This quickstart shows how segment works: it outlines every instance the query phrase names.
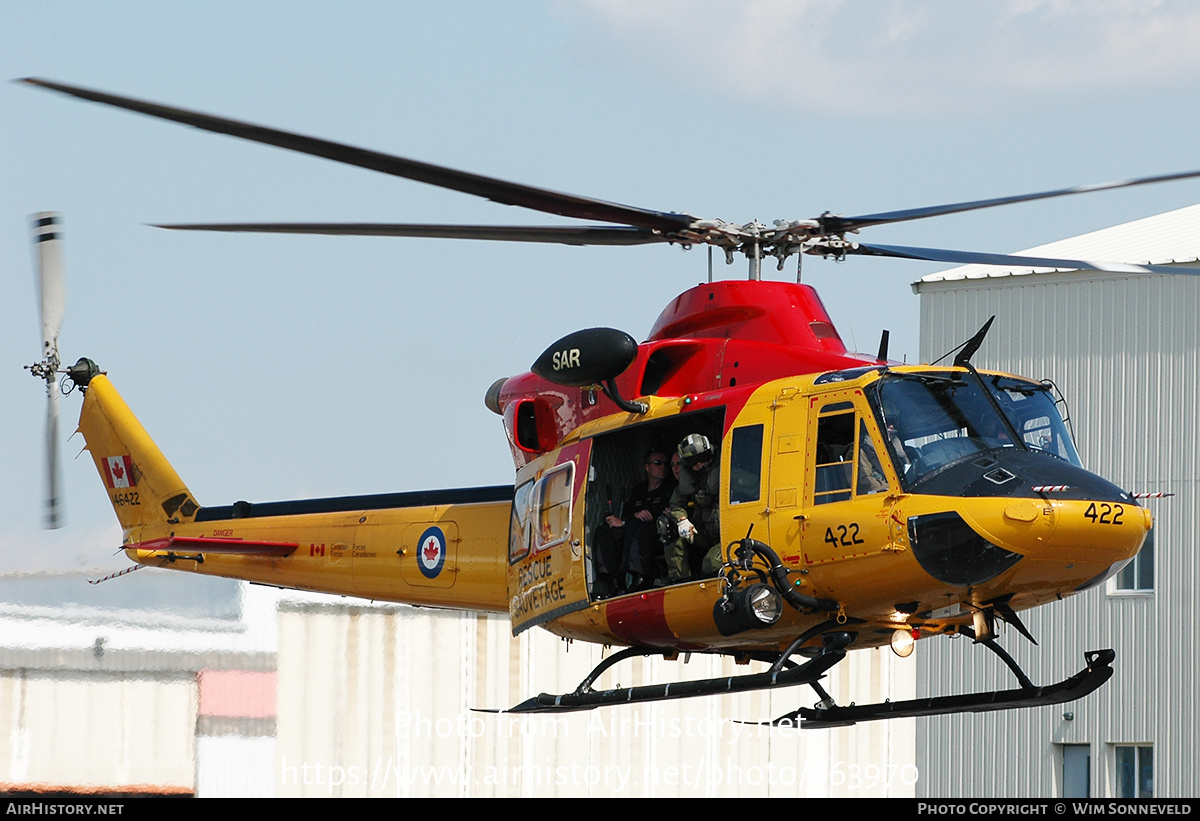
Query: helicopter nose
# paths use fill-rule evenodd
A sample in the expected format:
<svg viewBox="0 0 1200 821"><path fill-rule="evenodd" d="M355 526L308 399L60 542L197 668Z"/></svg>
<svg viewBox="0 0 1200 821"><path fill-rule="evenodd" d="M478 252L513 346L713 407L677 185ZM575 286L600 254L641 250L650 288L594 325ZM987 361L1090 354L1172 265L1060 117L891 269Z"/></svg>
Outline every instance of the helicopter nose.
<svg viewBox="0 0 1200 821"><path fill-rule="evenodd" d="M1116 573L1139 552L1153 526L1153 519L1149 510L1129 502L1080 500L1050 500L1057 525L1045 552L1046 560L1074 564L1078 569L1089 568L1095 571L1073 589L1077 591L1093 587Z"/></svg>
<svg viewBox="0 0 1200 821"><path fill-rule="evenodd" d="M1044 452L1002 448L976 458L966 458L931 473L913 485L914 493L958 497L959 501L950 509L922 511L907 520L913 553L927 573L945 583L969 586L983 584L999 577L1025 580L1039 589L1067 593L1100 583L1138 553L1152 524L1151 515L1121 488L1077 465Z"/></svg>
<svg viewBox="0 0 1200 821"><path fill-rule="evenodd" d="M970 587L987 583L1013 569L1023 582L1040 587L1050 584L1064 593L1088 588L1114 574L1139 551L1153 523L1148 511L1129 500L1122 502L1051 498L1048 492L1041 498L974 499L953 511L923 513L907 519L909 538L915 558L931 576L949 585Z"/></svg>

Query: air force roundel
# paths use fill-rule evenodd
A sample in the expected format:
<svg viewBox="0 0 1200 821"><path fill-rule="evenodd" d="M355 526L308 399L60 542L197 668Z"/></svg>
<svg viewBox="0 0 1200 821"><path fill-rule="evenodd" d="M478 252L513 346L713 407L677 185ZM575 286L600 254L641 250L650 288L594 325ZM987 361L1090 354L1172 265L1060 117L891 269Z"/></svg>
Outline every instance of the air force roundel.
<svg viewBox="0 0 1200 821"><path fill-rule="evenodd" d="M419 540L417 550L418 565L422 574L426 577L432 579L436 578L444 567L446 555L446 539L442 530L436 526L432 526L424 531Z"/></svg>

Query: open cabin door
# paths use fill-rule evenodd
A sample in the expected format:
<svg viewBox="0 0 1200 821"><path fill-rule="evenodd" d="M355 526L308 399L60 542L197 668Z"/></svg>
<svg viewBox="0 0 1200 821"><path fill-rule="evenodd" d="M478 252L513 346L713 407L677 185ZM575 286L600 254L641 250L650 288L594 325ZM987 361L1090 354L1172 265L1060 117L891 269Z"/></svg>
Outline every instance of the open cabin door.
<svg viewBox="0 0 1200 821"><path fill-rule="evenodd" d="M583 553L583 490L591 449L591 439L563 448L554 463L538 470L516 488L510 522L508 582L509 606L514 636L538 624L588 606Z"/></svg>

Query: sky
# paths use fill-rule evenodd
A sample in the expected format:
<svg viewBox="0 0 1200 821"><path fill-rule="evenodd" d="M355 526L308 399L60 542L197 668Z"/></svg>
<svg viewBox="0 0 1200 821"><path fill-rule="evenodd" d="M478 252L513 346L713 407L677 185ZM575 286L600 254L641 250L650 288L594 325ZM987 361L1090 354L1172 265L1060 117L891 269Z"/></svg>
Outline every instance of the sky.
<svg viewBox="0 0 1200 821"><path fill-rule="evenodd" d="M643 207L742 222L875 212L1199 168L1200 10L1188 2L1008 0L976 5L948 0L674 2L359 3L338 7L316 2L44 3L7 0L0 4L0 79L42 77L249 121L506 179ZM172 221L342 221L567 223L449 191L171 124L3 81L0 85L0 432L7 469L0 480L0 570L123 568L115 519L74 428L79 395L61 402L67 527L51 534L40 529L44 390L21 369L40 355L27 215L43 210L63 211L68 307L59 347L65 362L87 355L105 369L202 505L509 483L514 473L500 421L483 406L484 391L498 377L522 373L553 340L580 328L611 325L643 339L666 303L707 276L705 252L667 247L585 248L410 239L185 234L147 226ZM1188 181L868 229L874 242L1009 252L1200 202L1200 182ZM904 260L805 261L803 277L818 289L849 347L873 351L882 328L891 330L892 356L917 362L919 301L909 284L940 266ZM784 273L765 268L768 278L795 279L794 259ZM716 275L743 278L742 260Z"/></svg>

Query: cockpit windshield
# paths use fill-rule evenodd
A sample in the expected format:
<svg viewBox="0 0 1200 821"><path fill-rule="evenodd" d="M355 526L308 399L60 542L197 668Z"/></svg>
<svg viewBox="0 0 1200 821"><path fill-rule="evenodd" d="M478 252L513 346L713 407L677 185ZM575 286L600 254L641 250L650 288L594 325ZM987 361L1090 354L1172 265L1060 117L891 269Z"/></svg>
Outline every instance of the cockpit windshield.
<svg viewBox="0 0 1200 821"><path fill-rule="evenodd" d="M1009 377L980 375L992 398L987 397L978 379L968 373L948 371L925 373L886 373L865 391L878 416L894 462L903 483L909 487L942 468L980 453L1005 448L1038 449L1078 464L1078 458L1047 386Z"/></svg>
<svg viewBox="0 0 1200 821"><path fill-rule="evenodd" d="M886 374L866 391L869 400L876 406L897 471L907 484L913 484L942 467L979 453L1006 447L1016 447L1012 435L976 380L964 373L946 372L933 374Z"/></svg>

